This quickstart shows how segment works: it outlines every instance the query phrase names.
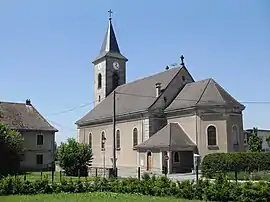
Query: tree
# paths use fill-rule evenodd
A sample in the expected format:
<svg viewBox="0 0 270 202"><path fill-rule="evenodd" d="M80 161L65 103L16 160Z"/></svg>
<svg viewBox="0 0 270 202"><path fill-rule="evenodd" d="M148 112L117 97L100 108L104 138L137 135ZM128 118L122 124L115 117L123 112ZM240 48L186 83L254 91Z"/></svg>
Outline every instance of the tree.
<svg viewBox="0 0 270 202"><path fill-rule="evenodd" d="M261 152L262 150L262 139L258 136L257 131L258 131L257 128L253 128L253 130L249 138L249 142L248 143L249 147L249 151L254 152Z"/></svg>
<svg viewBox="0 0 270 202"><path fill-rule="evenodd" d="M69 138L66 143L61 143L57 150L57 159L59 162L60 167L62 167L65 171L68 176L76 176L80 173L81 176L87 176L87 167L91 165L92 159L92 150L89 144L79 143L73 138Z"/></svg>
<svg viewBox="0 0 270 202"><path fill-rule="evenodd" d="M9 174L14 174L18 172L19 172L20 167L21 155L23 151L23 139L22 135L18 132L14 130L13 130L8 126L1 123L0 124L0 160L1 158L0 174L5 176Z"/></svg>

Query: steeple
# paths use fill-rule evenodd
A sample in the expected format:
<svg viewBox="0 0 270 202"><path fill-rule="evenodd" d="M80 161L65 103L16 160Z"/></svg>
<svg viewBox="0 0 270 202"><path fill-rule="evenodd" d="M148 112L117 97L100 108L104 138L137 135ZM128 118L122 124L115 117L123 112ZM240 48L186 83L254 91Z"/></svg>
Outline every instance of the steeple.
<svg viewBox="0 0 270 202"><path fill-rule="evenodd" d="M107 12L109 12L109 23L106 34L101 48L100 53L101 54L105 52L113 52L120 53L120 51L115 34L112 23L112 15L111 17L112 12L111 9Z"/></svg>
<svg viewBox="0 0 270 202"><path fill-rule="evenodd" d="M105 56L112 56L117 58L126 60L127 62L127 58L126 58L121 54L116 37L113 27L112 22L112 11L111 9L107 12L109 12L109 20L108 27L106 32L105 37L102 44L99 55L93 62L93 63Z"/></svg>

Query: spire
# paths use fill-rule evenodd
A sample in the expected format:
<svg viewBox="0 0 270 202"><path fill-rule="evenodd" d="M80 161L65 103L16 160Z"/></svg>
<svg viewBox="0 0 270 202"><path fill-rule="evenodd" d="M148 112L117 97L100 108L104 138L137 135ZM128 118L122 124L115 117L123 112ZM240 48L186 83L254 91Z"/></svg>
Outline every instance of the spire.
<svg viewBox="0 0 270 202"><path fill-rule="evenodd" d="M111 9L107 12L109 12L109 23L108 27L103 43L101 47L100 54L107 53L107 52L111 52L120 53L120 51L115 34L112 23L112 13L113 13Z"/></svg>
<svg viewBox="0 0 270 202"><path fill-rule="evenodd" d="M109 15L109 22L106 34L100 50L99 56L96 58L95 58L93 62L94 64L102 58L108 56L128 61L128 59L124 56L121 54L117 41L115 33L113 28L112 21L112 11L111 9L108 11Z"/></svg>

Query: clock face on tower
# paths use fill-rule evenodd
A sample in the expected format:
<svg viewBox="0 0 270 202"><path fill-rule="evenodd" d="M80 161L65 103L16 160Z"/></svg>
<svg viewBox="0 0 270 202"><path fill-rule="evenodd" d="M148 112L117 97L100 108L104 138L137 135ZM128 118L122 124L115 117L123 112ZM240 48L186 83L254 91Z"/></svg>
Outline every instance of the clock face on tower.
<svg viewBox="0 0 270 202"><path fill-rule="evenodd" d="M116 70L118 70L120 66L118 62L114 61L116 62L113 62L113 68Z"/></svg>

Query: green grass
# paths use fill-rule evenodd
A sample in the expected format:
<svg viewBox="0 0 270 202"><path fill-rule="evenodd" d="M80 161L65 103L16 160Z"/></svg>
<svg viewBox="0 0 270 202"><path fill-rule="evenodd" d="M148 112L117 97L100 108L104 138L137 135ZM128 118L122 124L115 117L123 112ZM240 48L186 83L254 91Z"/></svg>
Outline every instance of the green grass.
<svg viewBox="0 0 270 202"><path fill-rule="evenodd" d="M41 172L30 172L23 175L16 176L19 177L22 179L24 179L24 176L26 176L26 179L30 181L34 181L39 180L46 178L48 178L49 182L52 182L52 172L42 172L42 176L41 177ZM60 172L54 172L54 182L58 183L59 181L60 183ZM79 179L78 177L67 176L66 177L64 173L62 173L62 179L65 178L67 180L71 179L75 181ZM87 178L90 179L90 177L84 178L86 177L80 177L81 182L82 181L85 181Z"/></svg>
<svg viewBox="0 0 270 202"><path fill-rule="evenodd" d="M256 180L260 181L258 180L270 181L270 173L265 171L259 171L261 172L256 172L252 175L251 175L247 172L242 172L238 173L237 177L239 181L240 180ZM232 173L227 173L228 179L233 180L235 179L235 175L232 171Z"/></svg>
<svg viewBox="0 0 270 202"><path fill-rule="evenodd" d="M109 202L144 202L200 202L198 201L192 201L180 199L160 197L144 196L135 195L121 194L112 193L106 192L102 192L104 193L95 193L73 194L60 194L44 195L40 195L18 196L4 196L0 197L0 201L3 202L57 202Z"/></svg>

